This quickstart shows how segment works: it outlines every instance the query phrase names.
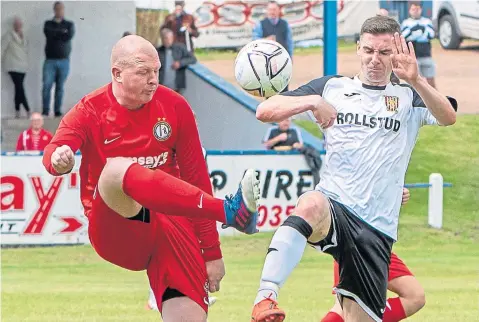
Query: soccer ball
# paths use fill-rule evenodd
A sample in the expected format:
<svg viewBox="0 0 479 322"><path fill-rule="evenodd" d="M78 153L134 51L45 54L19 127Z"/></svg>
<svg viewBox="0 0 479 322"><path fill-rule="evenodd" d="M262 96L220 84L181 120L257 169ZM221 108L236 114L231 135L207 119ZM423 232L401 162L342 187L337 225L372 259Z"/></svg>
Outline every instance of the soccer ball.
<svg viewBox="0 0 479 322"><path fill-rule="evenodd" d="M275 41L260 39L249 43L242 48L238 54L235 61L235 77L239 85L247 92L255 96L267 98L281 92L286 88L290 81L292 76L292 62L288 53L284 47Z"/></svg>

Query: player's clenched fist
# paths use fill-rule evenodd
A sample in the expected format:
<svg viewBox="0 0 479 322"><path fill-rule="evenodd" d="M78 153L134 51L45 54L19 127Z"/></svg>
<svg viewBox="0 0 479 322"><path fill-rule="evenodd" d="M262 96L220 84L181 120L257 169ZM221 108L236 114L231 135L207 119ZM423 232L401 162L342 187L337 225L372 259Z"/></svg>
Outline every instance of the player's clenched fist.
<svg viewBox="0 0 479 322"><path fill-rule="evenodd" d="M323 98L319 97L319 101L318 102L315 106L312 111L316 120L316 122L320 125L322 129L326 129L333 125L337 115L337 112L335 108L325 100Z"/></svg>
<svg viewBox="0 0 479 322"><path fill-rule="evenodd" d="M71 171L75 164L74 154L70 147L66 145L62 145L64 146L57 147L53 153L51 157L51 163L56 172L60 174L64 174Z"/></svg>

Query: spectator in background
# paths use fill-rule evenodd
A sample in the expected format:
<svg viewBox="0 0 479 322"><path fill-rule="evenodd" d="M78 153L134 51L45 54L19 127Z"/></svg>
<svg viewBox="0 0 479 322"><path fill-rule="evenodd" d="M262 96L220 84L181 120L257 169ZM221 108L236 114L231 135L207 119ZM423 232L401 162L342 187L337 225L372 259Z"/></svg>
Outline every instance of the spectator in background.
<svg viewBox="0 0 479 322"><path fill-rule="evenodd" d="M165 19L164 23L161 28L162 29L166 28L172 30L174 34L174 42L176 42L184 44L189 52L194 52L194 45L192 39L194 37L198 37L199 33L197 28L195 25L195 20L193 15L189 14L184 11L185 1L175 1L175 8L174 12L168 15Z"/></svg>
<svg viewBox="0 0 479 322"><path fill-rule="evenodd" d="M30 111L24 88L24 80L28 67L27 41L23 32L23 24L21 18L15 17L13 21L13 29L6 34L2 42L2 50L3 64L5 71L7 71L11 78L14 84L15 90L14 102L16 114L15 113L16 118L20 118L20 105L23 105L28 118Z"/></svg>
<svg viewBox="0 0 479 322"><path fill-rule="evenodd" d="M265 136L263 143L267 149L282 150L301 149L303 146L303 142L301 133L298 128L291 126L291 119L287 119L283 121L278 123L278 126L274 126L269 129Z"/></svg>
<svg viewBox="0 0 479 322"><path fill-rule="evenodd" d="M282 45L287 51L292 58L293 56L294 44L293 40L292 31L290 26L288 22L280 17L281 11L279 4L275 1L269 1L267 5L266 12L266 18L257 23L253 30L253 40L264 38L275 41ZM288 86L283 90L288 92Z"/></svg>
<svg viewBox="0 0 479 322"><path fill-rule="evenodd" d="M74 26L73 22L64 19L64 4L61 2L54 2L54 19L45 21L44 28L44 33L46 37L46 42L45 51L46 59L43 66L43 89L42 93L43 109L43 115L49 115L51 91L53 85L55 82L55 94L54 111L55 117L61 117L62 114L61 109L64 91L64 84L67 78L69 71L69 59L72 47L71 42L74 35Z"/></svg>
<svg viewBox="0 0 479 322"><path fill-rule="evenodd" d="M172 30L165 28L161 30L161 36L162 46L157 49L162 67L160 68L159 75L159 83L180 93L186 88L186 81L185 70L188 65L195 64L197 60L193 54L189 52L184 44L180 43L174 43L174 34Z"/></svg>
<svg viewBox="0 0 479 322"><path fill-rule="evenodd" d="M16 151L43 151L45 147L49 144L52 139L53 135L48 131L43 128L44 121L42 116L39 112L35 112L31 114L31 127L20 134L17 143Z"/></svg>
<svg viewBox="0 0 479 322"><path fill-rule="evenodd" d="M422 17L422 9L420 1L410 3L409 12L410 17L402 22L401 27L401 32L407 42L411 41L414 47L415 53L417 58L420 74L427 79L428 83L435 88L435 79L436 69L434 61L431 54L431 39L433 39L435 35L431 20L425 17Z"/></svg>
<svg viewBox="0 0 479 322"><path fill-rule="evenodd" d="M389 12L388 10L384 8L380 8L378 14L378 15L385 16L389 16Z"/></svg>

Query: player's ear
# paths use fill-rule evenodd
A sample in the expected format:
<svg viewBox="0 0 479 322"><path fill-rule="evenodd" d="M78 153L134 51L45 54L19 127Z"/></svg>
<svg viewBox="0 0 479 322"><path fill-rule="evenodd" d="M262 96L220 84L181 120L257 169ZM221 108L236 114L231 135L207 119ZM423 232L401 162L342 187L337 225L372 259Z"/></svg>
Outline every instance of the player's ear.
<svg viewBox="0 0 479 322"><path fill-rule="evenodd" d="M357 54L359 57L360 53L360 40L358 40L357 43L357 49L356 47L357 51Z"/></svg>
<svg viewBox="0 0 479 322"><path fill-rule="evenodd" d="M113 67L112 70L112 75L113 79L119 83L122 83L121 70L119 68L115 67Z"/></svg>

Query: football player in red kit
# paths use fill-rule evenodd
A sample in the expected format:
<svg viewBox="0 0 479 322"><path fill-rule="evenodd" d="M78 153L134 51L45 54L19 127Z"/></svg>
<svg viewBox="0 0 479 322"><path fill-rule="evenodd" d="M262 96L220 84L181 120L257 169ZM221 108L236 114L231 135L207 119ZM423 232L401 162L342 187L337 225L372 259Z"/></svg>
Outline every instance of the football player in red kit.
<svg viewBox="0 0 479 322"><path fill-rule="evenodd" d="M398 322L418 312L425 304L425 299L424 290L418 281L413 275L404 262L392 251L391 257L391 261L389 266L388 289L398 295L398 297L388 298L383 318L383 322ZM344 322L342 308L337 298L334 306L320 322ZM334 287L339 283L339 265L334 261ZM406 204L410 197L409 189L403 188L402 205Z"/></svg>
<svg viewBox="0 0 479 322"><path fill-rule="evenodd" d="M93 248L104 259L123 268L136 271L146 270L164 321L206 321L208 305L208 292L217 291L224 272L216 221L222 222L225 227L233 227L248 234L256 233L259 184L254 170L247 170L236 193L225 200L213 198L211 186L192 110L184 98L173 91L158 85L158 72L160 63L156 49L146 39L131 35L123 38L113 47L111 57L111 83L87 95L64 116L52 141L45 149L43 163L48 172L55 176L69 173L74 167L74 151L80 150L82 154L80 170L82 203L89 222L88 234Z"/></svg>

